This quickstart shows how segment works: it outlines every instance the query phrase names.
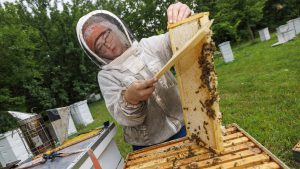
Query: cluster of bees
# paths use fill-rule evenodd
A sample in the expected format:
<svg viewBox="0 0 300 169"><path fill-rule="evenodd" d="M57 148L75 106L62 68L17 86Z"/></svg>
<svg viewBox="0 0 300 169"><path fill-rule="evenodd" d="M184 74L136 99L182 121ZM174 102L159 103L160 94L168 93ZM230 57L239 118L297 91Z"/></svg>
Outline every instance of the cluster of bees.
<svg viewBox="0 0 300 169"><path fill-rule="evenodd" d="M215 101L217 101L219 97L216 88L216 73L214 67L214 65L213 54L216 49L215 44L212 40L210 43L207 43L203 44L202 53L198 61L199 67L202 68L202 72L200 76L201 81L208 90L210 94L210 98L205 101L203 105L203 101L200 101L201 105L206 108L206 112L209 117L215 120L216 114L215 109L214 111L212 107Z"/></svg>

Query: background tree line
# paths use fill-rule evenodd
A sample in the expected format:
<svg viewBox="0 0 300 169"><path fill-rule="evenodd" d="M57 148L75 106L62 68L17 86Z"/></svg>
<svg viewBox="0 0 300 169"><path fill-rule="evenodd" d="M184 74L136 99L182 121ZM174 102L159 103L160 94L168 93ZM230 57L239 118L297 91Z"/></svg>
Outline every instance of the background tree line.
<svg viewBox="0 0 300 169"><path fill-rule="evenodd" d="M75 30L78 19L83 15L93 10L104 9L111 11L121 17L133 31L137 39L166 32L167 23L166 8L175 1L165 0L141 0L137 1L125 0L73 0L69 3L64 3L62 11L58 9L58 3L50 4L48 0L17 0L14 4L10 3L1 4L0 9L0 103L0 110L23 110L30 111L33 107L37 111L57 107L69 105L77 101L85 99L88 95L94 92L100 92L97 82L97 67L85 57L77 41ZM215 41L218 43L229 40L237 43L255 38L255 34L258 30L267 26L272 30L289 20L300 16L300 1L296 0L285 1L281 0L188 0L183 3L187 4L196 12L209 11L211 18L215 19L213 27Z"/></svg>

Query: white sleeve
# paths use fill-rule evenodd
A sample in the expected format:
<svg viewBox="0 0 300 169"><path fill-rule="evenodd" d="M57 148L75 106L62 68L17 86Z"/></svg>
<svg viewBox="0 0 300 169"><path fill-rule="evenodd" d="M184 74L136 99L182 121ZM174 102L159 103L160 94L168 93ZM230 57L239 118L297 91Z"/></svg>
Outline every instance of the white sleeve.
<svg viewBox="0 0 300 169"><path fill-rule="evenodd" d="M118 80L114 79L109 73L103 73L101 70L98 74L98 82L100 86L101 92L104 98L106 106L108 110L113 117L120 125L125 126L135 126L139 125L143 123L146 116L146 108L145 110L146 105L144 101L140 104L134 107L127 104L122 95L122 91L126 90L125 89Z"/></svg>

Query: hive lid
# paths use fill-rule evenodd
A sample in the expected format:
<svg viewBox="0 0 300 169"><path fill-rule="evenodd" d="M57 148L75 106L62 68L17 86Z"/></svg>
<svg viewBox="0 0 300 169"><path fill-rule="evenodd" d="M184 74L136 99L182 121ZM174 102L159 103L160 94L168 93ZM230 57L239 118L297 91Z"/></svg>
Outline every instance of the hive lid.
<svg viewBox="0 0 300 169"><path fill-rule="evenodd" d="M28 113L13 111L8 111L9 115L10 113L11 115L19 120L23 120L31 117L37 115L34 113Z"/></svg>

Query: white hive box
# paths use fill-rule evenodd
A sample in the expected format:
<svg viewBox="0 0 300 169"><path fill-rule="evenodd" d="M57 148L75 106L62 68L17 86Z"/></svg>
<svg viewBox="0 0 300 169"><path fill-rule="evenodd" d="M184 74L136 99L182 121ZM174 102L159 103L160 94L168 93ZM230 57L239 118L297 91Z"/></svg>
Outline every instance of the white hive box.
<svg viewBox="0 0 300 169"><path fill-rule="evenodd" d="M270 35L269 32L268 27L260 30L259 29L259 33L261 41L266 41L270 39Z"/></svg>
<svg viewBox="0 0 300 169"><path fill-rule="evenodd" d="M287 42L292 39L295 38L295 29L294 31L293 26L292 24L288 25L290 24L287 24L279 26L276 30L277 30L277 34L278 42L277 42L271 46L276 46Z"/></svg>
<svg viewBox="0 0 300 169"><path fill-rule="evenodd" d="M286 25L282 25L280 26L275 30L277 30L277 34L278 42L280 43L284 43L288 41L288 38L284 35L286 35L285 32L287 32L288 28L288 26Z"/></svg>
<svg viewBox="0 0 300 169"><path fill-rule="evenodd" d="M296 34L299 34L300 32L300 16L299 18L293 19L295 31Z"/></svg>
<svg viewBox="0 0 300 169"><path fill-rule="evenodd" d="M60 113L64 113L68 114L67 117L68 121L67 134L69 136L75 133L77 133L77 129L76 128L73 120L71 114L71 110L69 106L67 107L56 108L56 110Z"/></svg>
<svg viewBox="0 0 300 169"><path fill-rule="evenodd" d="M37 165L30 167L30 169L90 169L94 168L91 159L88 154L86 150L91 149L95 155L99 162L101 167L104 169L122 169L124 166L124 160L120 153L118 148L113 138L116 134L117 130L116 131L116 126L111 122L110 125L102 130L99 134L75 144L69 146L65 148L57 151L60 152L72 152L80 150L85 150L85 151L71 155L60 158L57 158L53 161L49 160L44 163L41 163ZM22 165L24 166L19 166L25 168L26 164Z"/></svg>
<svg viewBox="0 0 300 169"><path fill-rule="evenodd" d="M19 134L22 132L18 129L15 130L6 132L7 133L0 134L0 166L6 167L6 164L19 160L22 162L26 160L32 156L32 155L28 147L27 143L23 140Z"/></svg>
<svg viewBox="0 0 300 169"><path fill-rule="evenodd" d="M101 95L98 93L99 94L93 93L90 95L89 96L87 99L87 100L90 104L90 102L95 102L100 100L101 99Z"/></svg>
<svg viewBox="0 0 300 169"><path fill-rule="evenodd" d="M290 40L296 37L295 27L294 24L294 20L290 20L287 22L288 28L288 32L289 40Z"/></svg>
<svg viewBox="0 0 300 169"><path fill-rule="evenodd" d="M51 129L50 132L53 138L57 138L55 139L61 144L65 141L67 140L68 136L69 136L77 132L74 122L71 115L70 107L62 107L58 108L52 109L47 110L47 111L51 126L50 129Z"/></svg>
<svg viewBox="0 0 300 169"><path fill-rule="evenodd" d="M71 113L69 115L68 132L68 136L69 136L73 134L77 133L77 128L76 130L75 124L72 118Z"/></svg>
<svg viewBox="0 0 300 169"><path fill-rule="evenodd" d="M290 22L290 24L282 25L278 27L278 31L282 34L285 40L285 42L286 42L293 39L294 37L295 39L295 31L293 25L294 24Z"/></svg>
<svg viewBox="0 0 300 169"><path fill-rule="evenodd" d="M290 40L289 35L289 29L288 25L282 25L277 28L277 33L282 35L283 39L282 43L283 41L283 43L289 41Z"/></svg>
<svg viewBox="0 0 300 169"><path fill-rule="evenodd" d="M87 100L83 100L85 101L82 101L75 103L70 106L71 112L71 114L75 123L78 124L82 124L86 126L94 121L88 106L87 104Z"/></svg>
<svg viewBox="0 0 300 169"><path fill-rule="evenodd" d="M225 41L227 42L224 42L218 45L219 47L225 62L227 63L232 61L234 60L234 56L230 45L230 41Z"/></svg>

